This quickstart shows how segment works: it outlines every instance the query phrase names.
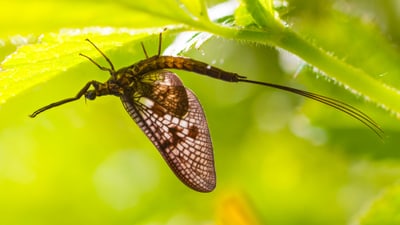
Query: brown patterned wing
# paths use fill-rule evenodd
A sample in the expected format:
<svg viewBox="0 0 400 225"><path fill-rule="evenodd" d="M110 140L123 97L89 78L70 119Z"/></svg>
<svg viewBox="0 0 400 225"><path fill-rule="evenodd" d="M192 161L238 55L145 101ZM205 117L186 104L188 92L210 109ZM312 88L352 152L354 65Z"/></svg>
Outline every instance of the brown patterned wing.
<svg viewBox="0 0 400 225"><path fill-rule="evenodd" d="M181 118L187 113L188 109L188 105L186 89L180 79L173 73L169 71L165 70L159 70L154 72L150 72L143 75L140 86L141 90L136 90L136 94L140 96L145 96L155 102L160 106L159 110L168 110L168 113L174 116ZM156 110L155 113L159 113Z"/></svg>
<svg viewBox="0 0 400 225"><path fill-rule="evenodd" d="M124 107L130 115L156 147L175 174L181 181L194 190L202 192L210 192L216 187L216 181L212 145L207 123L203 110L196 96L189 90L185 88L180 80L174 73L164 70L160 70L147 75L154 76L154 73L161 73L157 82L153 82L151 93L142 90L138 90L133 93L127 94L121 97ZM163 93L163 97L153 95L158 92Z"/></svg>

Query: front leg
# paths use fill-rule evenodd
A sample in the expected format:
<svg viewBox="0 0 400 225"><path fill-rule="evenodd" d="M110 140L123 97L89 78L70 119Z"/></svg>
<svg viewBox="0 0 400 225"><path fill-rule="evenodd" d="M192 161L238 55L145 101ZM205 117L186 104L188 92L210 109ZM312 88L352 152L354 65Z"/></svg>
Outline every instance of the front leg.
<svg viewBox="0 0 400 225"><path fill-rule="evenodd" d="M37 110L30 115L31 119L35 117L39 114L47 110L64 104L67 103L80 99L83 95L88 99L93 100L97 96L106 95L105 90L107 90L106 85L97 81L90 81L79 91L75 97L64 99L57 102L52 103ZM95 89L93 90L88 90L91 86Z"/></svg>

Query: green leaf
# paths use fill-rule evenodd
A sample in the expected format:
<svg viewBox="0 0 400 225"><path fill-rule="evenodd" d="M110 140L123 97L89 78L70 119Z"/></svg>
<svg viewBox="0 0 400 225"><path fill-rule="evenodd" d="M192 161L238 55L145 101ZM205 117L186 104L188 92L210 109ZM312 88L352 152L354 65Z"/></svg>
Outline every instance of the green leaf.
<svg viewBox="0 0 400 225"><path fill-rule="evenodd" d="M200 0L179 0L181 7L185 10L187 10L187 14L192 15L193 19L198 20L200 19L208 21L208 10L205 2Z"/></svg>
<svg viewBox="0 0 400 225"><path fill-rule="evenodd" d="M2 64L2 68L0 80L0 102L5 102L8 98L16 95L25 90L50 79L66 70L83 62L87 62L87 59L79 56L79 52L89 56L98 57L99 53L90 45L84 41L87 38L91 39L102 51L106 52L117 47L123 47L127 45L135 45L139 46L141 41L152 36L157 36L163 30L159 28L142 30L128 29L100 28L88 28L86 29L68 29L64 30L59 33L50 33L43 35L37 43L21 46L18 51L10 55ZM170 27L171 31L175 28Z"/></svg>
<svg viewBox="0 0 400 225"><path fill-rule="evenodd" d="M257 24L261 27L265 29L269 29L274 26L278 25L278 21L275 20L274 15L272 4L272 1L268 0L261 1L259 0L243 0L243 4L244 4L247 11L252 17Z"/></svg>
<svg viewBox="0 0 400 225"><path fill-rule="evenodd" d="M95 3L92 1L69 1L65 0L55 1L30 1L16 0L14 1L2 2L0 21L0 25L3 29L0 30L0 37L3 39L9 36L20 35L26 36L32 34L38 35L49 32L57 33L59 29L70 28L83 28L96 26L109 27L111 26L115 28L122 27L148 28L149 27L160 27L173 23L161 13L177 14L182 11L177 5L176 1L170 1L174 3L168 7L173 7L174 12L169 11L168 8L154 7L162 11L157 14L150 14L141 9L150 9L149 6L162 4L164 1L149 0L145 1L130 1L138 4L141 2L148 4L146 8L140 8L141 5L129 7L122 1L99 1ZM182 13L178 18L186 14Z"/></svg>

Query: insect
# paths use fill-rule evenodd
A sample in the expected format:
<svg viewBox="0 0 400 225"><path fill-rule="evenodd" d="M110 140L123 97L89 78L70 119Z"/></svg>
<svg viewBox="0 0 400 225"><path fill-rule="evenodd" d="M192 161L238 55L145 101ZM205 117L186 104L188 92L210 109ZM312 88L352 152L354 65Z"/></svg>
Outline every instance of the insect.
<svg viewBox="0 0 400 225"><path fill-rule="evenodd" d="M113 95L119 97L125 109L159 151L176 176L185 184L194 190L201 192L210 192L216 187L216 179L212 144L206 119L201 105L194 93L185 87L177 75L166 69L174 69L190 71L228 82L243 82L271 87L300 95L315 100L339 110L360 121L381 137L383 132L376 122L359 110L343 102L321 95L285 86L264 82L249 80L238 74L222 70L205 63L189 58L177 56L161 56L162 33L159 34L158 54L149 58L143 43L141 44L146 58L132 65L116 70L110 59L90 40L86 39L108 62L109 68L100 65L88 56L81 54L101 70L109 72L111 76L106 82L90 81L79 91L75 97L65 99L52 103L37 110L30 115L32 118L47 110L80 99L83 95L86 99L93 100L98 96Z"/></svg>

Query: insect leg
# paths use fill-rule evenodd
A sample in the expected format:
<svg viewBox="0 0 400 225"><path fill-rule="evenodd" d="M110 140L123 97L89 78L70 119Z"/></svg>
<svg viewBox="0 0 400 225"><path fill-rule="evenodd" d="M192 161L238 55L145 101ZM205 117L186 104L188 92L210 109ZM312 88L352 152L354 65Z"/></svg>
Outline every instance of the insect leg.
<svg viewBox="0 0 400 225"><path fill-rule="evenodd" d="M37 116L39 114L47 110L64 104L67 103L80 99L82 96L88 93L88 89L92 86L95 87L99 85L94 85L100 82L94 81L90 81L79 91L75 97L64 99L57 102L52 103L37 110L30 115L31 118L33 118Z"/></svg>
<svg viewBox="0 0 400 225"><path fill-rule="evenodd" d="M162 41L162 32L160 32L159 37L159 41L158 52L157 56L160 56L161 55Z"/></svg>
<svg viewBox="0 0 400 225"><path fill-rule="evenodd" d="M96 65L102 70L109 71L112 75L115 70L114 66L109 58L91 41L88 39L84 39L87 41L104 57L110 66L110 68L107 68L100 66L89 57L85 55L81 54L80 55L87 58Z"/></svg>
<svg viewBox="0 0 400 225"><path fill-rule="evenodd" d="M143 43L142 41L141 43L142 49L145 55L146 59L148 59L149 58L147 52Z"/></svg>
<svg viewBox="0 0 400 225"><path fill-rule="evenodd" d="M159 40L158 51L157 56L160 56L161 55L162 41L162 31L159 35ZM142 41L141 43L142 49L146 57L147 60L149 58L147 52L143 43Z"/></svg>

